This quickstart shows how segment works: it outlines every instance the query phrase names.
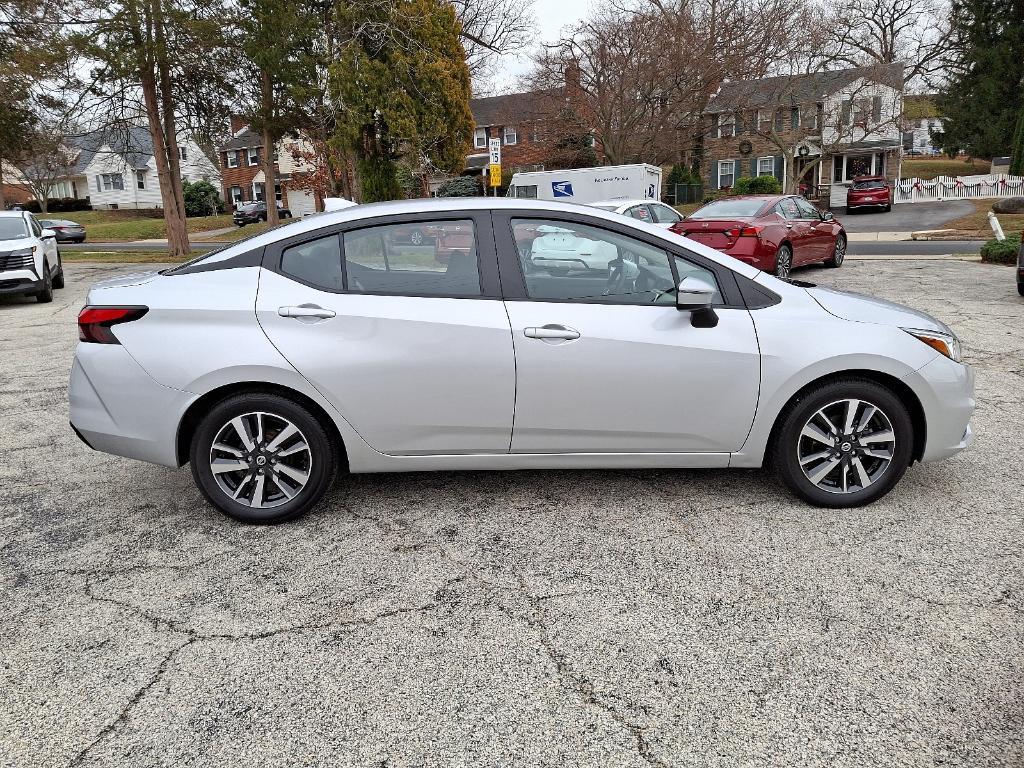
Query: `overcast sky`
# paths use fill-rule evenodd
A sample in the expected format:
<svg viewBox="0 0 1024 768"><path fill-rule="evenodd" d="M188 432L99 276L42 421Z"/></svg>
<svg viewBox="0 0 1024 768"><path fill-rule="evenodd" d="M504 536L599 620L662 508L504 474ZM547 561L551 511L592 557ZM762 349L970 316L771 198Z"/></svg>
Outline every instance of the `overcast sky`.
<svg viewBox="0 0 1024 768"><path fill-rule="evenodd" d="M592 0L534 0L534 13L537 22L538 40L546 43L556 41L562 29L580 20L585 17ZM505 92L516 88L517 81L530 69L529 56L525 54L518 56L504 56L494 79L494 85L497 92Z"/></svg>

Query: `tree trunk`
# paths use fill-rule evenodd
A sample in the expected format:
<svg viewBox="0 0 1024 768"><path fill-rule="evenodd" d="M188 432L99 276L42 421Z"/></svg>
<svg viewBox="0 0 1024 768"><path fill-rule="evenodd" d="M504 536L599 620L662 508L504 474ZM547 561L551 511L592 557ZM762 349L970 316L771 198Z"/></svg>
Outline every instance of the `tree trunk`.
<svg viewBox="0 0 1024 768"><path fill-rule="evenodd" d="M274 106L272 81L269 71L263 70L260 72L261 82L261 110L264 117L262 135L264 151L263 156L263 167L265 179L264 186L264 195L266 202L267 222L269 226L276 226L279 222L276 195L276 174L274 164L274 154L275 144L271 128Z"/></svg>
<svg viewBox="0 0 1024 768"><path fill-rule="evenodd" d="M154 140L154 151L158 168L170 256L180 258L187 256L190 252L176 135L175 112L172 92L171 71L165 35L162 0L151 0L154 38L154 62L156 69L155 78L152 74L153 84L153 101L154 111L150 113L148 107L150 130ZM159 104L156 93L157 77L159 81ZM157 147L156 134L160 135L160 148ZM161 159L165 170L160 174Z"/></svg>

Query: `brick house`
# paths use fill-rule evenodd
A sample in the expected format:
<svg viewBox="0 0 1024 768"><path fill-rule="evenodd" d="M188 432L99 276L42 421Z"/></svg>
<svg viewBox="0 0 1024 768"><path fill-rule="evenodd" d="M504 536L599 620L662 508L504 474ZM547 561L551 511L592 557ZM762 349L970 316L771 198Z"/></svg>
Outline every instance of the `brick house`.
<svg viewBox="0 0 1024 768"><path fill-rule="evenodd" d="M707 190L729 189L739 177L772 175L779 179L785 192L801 190L825 205L844 206L846 191L855 176L879 174L893 181L899 177L902 154L903 68L901 64L723 83L704 111L705 131L702 142L701 173Z"/></svg>
<svg viewBox="0 0 1024 768"><path fill-rule="evenodd" d="M256 132L240 116L231 116L232 137L218 149L224 200L234 208L246 202L267 200L265 174L262 167L264 152L262 136ZM294 159L290 150L293 145L300 145L302 140L286 138L279 141L274 149L276 183L273 197L290 210L293 216L300 217L322 208L322 201L311 191L301 188L296 184L310 170Z"/></svg>

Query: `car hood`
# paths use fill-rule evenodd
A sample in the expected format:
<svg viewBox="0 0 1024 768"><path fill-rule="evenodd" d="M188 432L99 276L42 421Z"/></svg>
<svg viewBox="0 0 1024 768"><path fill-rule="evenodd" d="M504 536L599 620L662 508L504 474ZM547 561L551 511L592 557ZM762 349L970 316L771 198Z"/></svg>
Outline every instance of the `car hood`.
<svg viewBox="0 0 1024 768"><path fill-rule="evenodd" d="M927 314L899 304L870 296L821 287L809 287L805 290L825 311L848 321L880 324L900 327L953 333L946 325Z"/></svg>
<svg viewBox="0 0 1024 768"><path fill-rule="evenodd" d="M0 240L0 252L7 253L13 251L23 250L37 245L35 238L26 237L8 240Z"/></svg>
<svg viewBox="0 0 1024 768"><path fill-rule="evenodd" d="M99 290L132 286L139 285L149 282L159 276L159 272L155 271L149 271L145 272L133 273L96 282L91 286L91 290Z"/></svg>

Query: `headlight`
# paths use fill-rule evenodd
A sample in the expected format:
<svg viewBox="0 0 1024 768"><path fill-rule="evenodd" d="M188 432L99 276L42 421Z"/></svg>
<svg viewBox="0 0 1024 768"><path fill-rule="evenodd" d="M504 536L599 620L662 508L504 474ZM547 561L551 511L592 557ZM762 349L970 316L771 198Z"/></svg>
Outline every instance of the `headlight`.
<svg viewBox="0 0 1024 768"><path fill-rule="evenodd" d="M34 256L37 247L33 246L34 247L22 249L11 252L10 257L19 257Z"/></svg>
<svg viewBox="0 0 1024 768"><path fill-rule="evenodd" d="M960 342L954 335L936 331L905 328L903 330L947 357L957 362L962 362Z"/></svg>

